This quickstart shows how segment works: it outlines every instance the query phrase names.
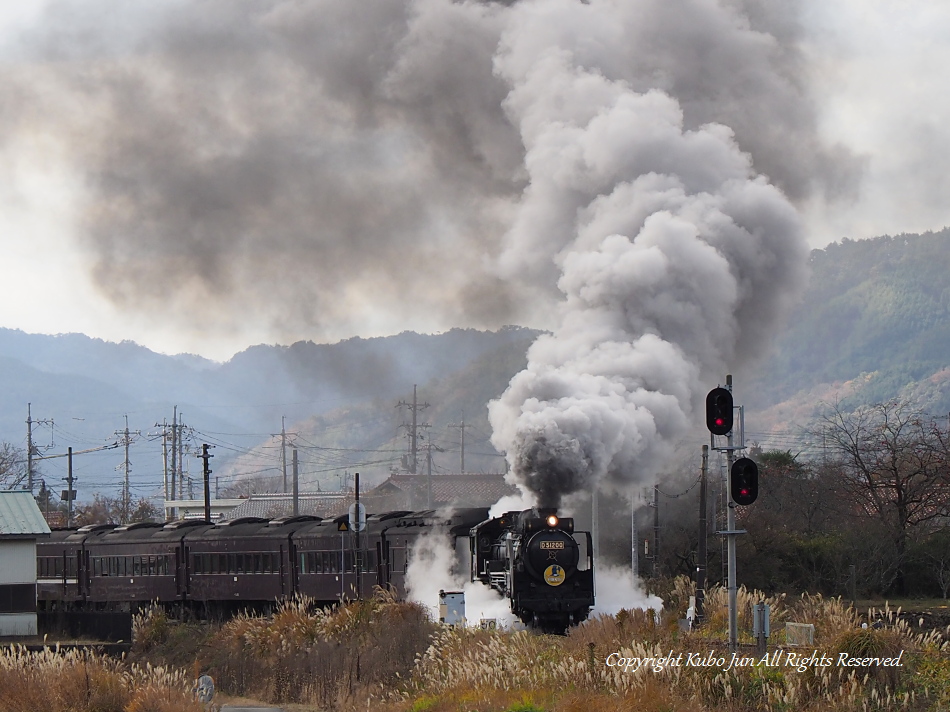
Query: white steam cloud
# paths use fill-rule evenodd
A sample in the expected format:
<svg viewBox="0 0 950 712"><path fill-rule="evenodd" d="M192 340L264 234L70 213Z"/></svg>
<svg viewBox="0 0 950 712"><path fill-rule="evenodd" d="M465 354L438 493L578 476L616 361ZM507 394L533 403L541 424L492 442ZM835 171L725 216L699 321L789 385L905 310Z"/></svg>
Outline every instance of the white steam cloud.
<svg viewBox="0 0 950 712"><path fill-rule="evenodd" d="M408 599L423 605L433 620L439 620L439 591L460 591L464 592L466 621L468 626L478 626L483 619L495 620L497 626L508 628L522 625L511 611L510 602L491 588L479 582L471 582L468 573L467 559L468 541L462 537L454 549L451 535L446 528L436 526L417 538L410 552L406 578ZM599 565L596 570L596 600L592 615L612 615L623 609L662 609L662 601L656 596L644 594L640 583L629 570Z"/></svg>
<svg viewBox="0 0 950 712"><path fill-rule="evenodd" d="M468 538L460 538L458 542L461 551L453 547L452 537L445 527L436 526L417 538L410 552L406 576L407 598L425 607L432 619L439 620L439 591L460 591L464 593L467 625L478 626L482 619L493 619L500 627L510 627L518 621L511 611L510 602L488 586L470 580L467 557L468 549Z"/></svg>
<svg viewBox="0 0 950 712"><path fill-rule="evenodd" d="M631 82L607 77L612 60L602 63L584 33L563 31L596 17L566 0L522 9L534 32L506 33L496 67L513 87L504 106L523 139L529 183L512 229L507 233L503 264L508 274L528 274L543 288L554 270L563 296L557 327L530 347L528 368L514 377L503 397L489 406L495 447L506 452L515 478L544 506L558 506L565 495L600 488L628 493L632 484L650 482L669 458L678 438L692 427L694 405L729 365L761 352L773 330L804 283L807 250L793 205L766 178L755 173L753 156L742 150L732 129L716 122L687 128L683 103L663 89L636 90ZM685 3L690 6L712 12L711 4Z"/></svg>

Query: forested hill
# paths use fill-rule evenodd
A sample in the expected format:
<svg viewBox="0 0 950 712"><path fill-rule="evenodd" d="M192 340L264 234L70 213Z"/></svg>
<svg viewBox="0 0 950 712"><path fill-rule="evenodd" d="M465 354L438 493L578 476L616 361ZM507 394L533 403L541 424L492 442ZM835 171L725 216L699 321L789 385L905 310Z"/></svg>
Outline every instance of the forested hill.
<svg viewBox="0 0 950 712"><path fill-rule="evenodd" d="M785 401L814 402L815 398L837 398L846 406L900 399L917 402L923 410L936 414L950 412L950 228L939 232L914 235L885 236L867 240L843 240L811 253L811 277L805 297L776 342L774 353L763 365L748 391L747 401L752 409L765 409Z"/></svg>
<svg viewBox="0 0 950 712"><path fill-rule="evenodd" d="M329 346L304 342L288 346L254 346L223 365L192 357L159 355L132 343L112 344L78 335L44 336L0 329L0 381L3 393L0 426L2 440L23 447L27 403L32 403L32 418L56 420L56 433L41 427L36 437L57 453L69 445L78 450L114 441L128 414L130 429L143 432L132 453L138 464L132 475L154 483L161 466L160 443L155 439L156 423L172 420L174 404L186 414L188 425L205 434L216 433L235 448L218 450L215 471L224 475L230 454L258 447L281 428L282 418L318 446L358 450L389 448L397 455L405 450L405 409L394 408L397 401L411 400L413 383L432 407L424 413L434 436L441 427L445 444L437 466L448 469L459 466L449 442L464 419L470 443L466 467L485 471L500 466L488 444L487 401L500 395L511 376L523 366L526 348L539 332L513 327L492 333L458 329L439 335L402 334L386 338L350 340ZM801 431L826 403L837 402L846 409L858 404L905 400L936 416L950 413L950 229L935 233L843 241L812 252L810 286L777 339L773 353L757 370L733 370L740 402L746 405L750 431ZM112 471L115 461L95 468ZM150 444L154 452L137 452Z"/></svg>

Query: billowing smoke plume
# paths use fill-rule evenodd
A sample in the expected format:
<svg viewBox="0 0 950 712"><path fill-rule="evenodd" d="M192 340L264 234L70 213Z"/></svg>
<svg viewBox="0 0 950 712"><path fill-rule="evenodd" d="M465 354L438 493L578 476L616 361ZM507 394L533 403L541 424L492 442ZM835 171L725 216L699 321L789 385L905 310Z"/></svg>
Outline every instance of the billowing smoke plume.
<svg viewBox="0 0 950 712"><path fill-rule="evenodd" d="M597 261L625 251L610 235L625 235L638 254L656 241L655 255L680 263L660 234L678 229L680 249L716 276L691 243L706 244L736 281L732 306L741 311L761 297L755 279L766 279L783 255L757 232L775 230L761 203L781 200L751 172L763 173L795 199L846 192L855 185L852 158L818 144L811 102L801 87L794 3L762 4L703 0L550 0L501 3L445 0L213 0L144 4L110 0L62 0L51 5L41 27L4 52L0 141L11 185L24 161L56 175L74 192L78 237L89 250L95 282L113 301L150 319L199 321L208 334L267 328L275 338L324 338L456 326L553 325L558 279L572 302L618 299L599 285L597 295L577 291ZM689 364L695 356L647 312L622 333L603 323L601 336L652 335L684 351L678 358ZM729 356L729 338L716 334L707 361ZM675 264L662 279L692 280L687 264ZM741 312L732 336L744 339L751 327ZM676 323L701 342L689 314ZM692 303L680 284L675 303ZM683 417L671 410L657 427ZM748 269L739 256L767 263ZM659 374L643 374L645 391ZM639 341L640 358L654 351ZM575 457L602 457L579 449Z"/></svg>
<svg viewBox="0 0 950 712"><path fill-rule="evenodd" d="M626 492L631 484L650 481L669 458L677 439L692 426L694 404L727 368L761 351L790 300L803 285L806 249L795 211L783 194L755 171L755 156L743 151L732 128L716 122L689 128L683 102L662 88L638 89L634 83L609 76L614 59L588 40L592 23L609 21L568 2L551 2L543 12L526 12L529 31L506 33L497 66L513 87L505 105L525 144L529 184L502 257L510 273L558 271L557 285L564 295L557 328L531 346L528 366L490 408L494 445L507 452L514 475L543 506L558 506L563 496L597 487ZM699 10L713 28L733 16L710 3L673 3ZM760 46L766 38L736 24L730 26L738 45ZM633 3L622 14L639 17L643 4ZM585 31L566 33L568 25Z"/></svg>

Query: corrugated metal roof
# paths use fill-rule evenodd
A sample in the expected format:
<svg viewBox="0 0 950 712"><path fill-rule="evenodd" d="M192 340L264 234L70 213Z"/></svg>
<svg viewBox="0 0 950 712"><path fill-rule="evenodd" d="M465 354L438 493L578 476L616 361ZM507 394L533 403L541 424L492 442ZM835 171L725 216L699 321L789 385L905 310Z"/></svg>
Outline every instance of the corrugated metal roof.
<svg viewBox="0 0 950 712"><path fill-rule="evenodd" d="M0 491L0 538L7 537L19 537L31 535L50 535L50 530L31 492L19 490L16 491Z"/></svg>
<svg viewBox="0 0 950 712"><path fill-rule="evenodd" d="M517 494L518 489L506 482L502 474L433 474L432 479L432 496L433 506L452 505L470 507L490 506L506 495ZM418 508L424 504L428 496L428 475L397 474L392 476L376 488L365 493L366 507L372 507L376 499L385 500L385 505L394 508Z"/></svg>
<svg viewBox="0 0 950 712"><path fill-rule="evenodd" d="M243 503L222 516L224 520L235 519L246 516L255 516L267 518L275 518L292 515L293 510L292 495L282 494L253 494ZM334 517L347 512L352 501L349 496L345 497L339 496L334 497L317 494L299 494L298 499L298 513L302 515L314 515L326 518Z"/></svg>

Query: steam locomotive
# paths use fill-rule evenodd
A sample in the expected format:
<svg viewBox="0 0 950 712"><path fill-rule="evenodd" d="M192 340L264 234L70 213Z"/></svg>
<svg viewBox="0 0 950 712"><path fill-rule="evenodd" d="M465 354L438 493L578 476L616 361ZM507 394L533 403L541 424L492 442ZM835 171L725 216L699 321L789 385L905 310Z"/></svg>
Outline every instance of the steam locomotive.
<svg viewBox="0 0 950 712"><path fill-rule="evenodd" d="M272 520L250 517L213 523L200 520L185 520L166 523L140 523L122 526L109 524L54 531L48 539L37 542L37 596L39 613L107 611L130 612L152 603L183 607L199 616L223 616L242 610L271 610L276 602L301 593L322 604L371 595L377 586L392 591L399 599L406 596L406 577L411 550L420 537L436 531L448 533L464 565L467 548L480 566L484 557L479 542L495 536L514 541L504 519L489 519L485 507L444 512L430 510L418 512L399 511L367 516L362 532L352 531L347 514L330 520L305 515ZM566 621L583 621L573 585L552 588L541 597L527 591L531 586L519 571L504 589L485 581L512 599L512 608L522 619L549 629L556 614ZM567 581L589 581L589 600L592 605L592 572L577 572L576 542L561 527L559 535L553 530L544 532L550 542L543 551L553 551ZM498 567L495 542L490 545L493 571Z"/></svg>
<svg viewBox="0 0 950 712"><path fill-rule="evenodd" d="M515 511L480 523L471 530L472 581L478 580L493 588L510 601L512 611L525 625L560 635L570 626L585 620L594 604L594 586L591 536L589 532L574 532L573 518L559 518L555 509L533 509L520 512Z"/></svg>

